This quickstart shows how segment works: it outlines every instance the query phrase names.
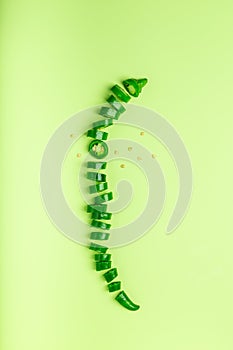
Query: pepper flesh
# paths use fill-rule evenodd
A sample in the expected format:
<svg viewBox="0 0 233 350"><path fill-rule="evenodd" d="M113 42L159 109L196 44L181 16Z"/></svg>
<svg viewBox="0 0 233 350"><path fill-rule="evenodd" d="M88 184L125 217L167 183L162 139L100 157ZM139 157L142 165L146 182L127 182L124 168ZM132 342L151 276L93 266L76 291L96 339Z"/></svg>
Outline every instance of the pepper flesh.
<svg viewBox="0 0 233 350"><path fill-rule="evenodd" d="M106 169L107 163L108 162L98 162L88 161L87 164L87 168L92 168L97 170L102 169Z"/></svg>
<svg viewBox="0 0 233 350"><path fill-rule="evenodd" d="M120 113L122 113L126 111L126 109L112 94L107 100L108 103L115 109Z"/></svg>
<svg viewBox="0 0 233 350"><path fill-rule="evenodd" d="M91 232L90 237L90 239L95 240L106 240L108 239L110 235L109 233L101 232Z"/></svg>
<svg viewBox="0 0 233 350"><path fill-rule="evenodd" d="M107 140L108 136L108 133L95 128L96 129L91 129L87 131L87 136L90 137L91 137L98 140Z"/></svg>
<svg viewBox="0 0 233 350"><path fill-rule="evenodd" d="M114 85L111 89L111 90L114 94L117 97L122 101L127 103L131 98L120 86L116 84L117 85Z"/></svg>
<svg viewBox="0 0 233 350"><path fill-rule="evenodd" d="M116 109L107 107L102 107L99 112L99 114L105 117L109 118L118 119L120 114Z"/></svg>
<svg viewBox="0 0 233 350"><path fill-rule="evenodd" d="M91 180L98 182L105 182L106 180L106 174L104 174L96 172L87 172L87 177L90 181Z"/></svg>
<svg viewBox="0 0 233 350"><path fill-rule="evenodd" d="M99 261L101 262L96 262L96 271L106 270L107 269L111 268L111 261Z"/></svg>
<svg viewBox="0 0 233 350"><path fill-rule="evenodd" d="M94 211L102 212L106 212L107 208L107 204L89 204L91 205L87 205L87 209L85 210L89 213L92 213Z"/></svg>
<svg viewBox="0 0 233 350"><path fill-rule="evenodd" d="M111 257L111 254L103 254L99 253L101 254L95 254L95 261L110 261Z"/></svg>
<svg viewBox="0 0 233 350"><path fill-rule="evenodd" d="M102 229L103 230L109 230L111 226L111 224L108 224L104 222L95 220L92 220L91 225L91 226Z"/></svg>
<svg viewBox="0 0 233 350"><path fill-rule="evenodd" d="M98 184L89 186L89 190L90 194L104 191L108 188L108 186L107 182L105 182Z"/></svg>
<svg viewBox="0 0 233 350"><path fill-rule="evenodd" d="M107 251L108 247L103 246L92 242L91 243L89 247L90 250L93 250L101 253L105 253Z"/></svg>
<svg viewBox="0 0 233 350"><path fill-rule="evenodd" d="M94 211L93 210L91 218L96 219L110 220L112 216L112 213L103 212L99 212L98 210Z"/></svg>
<svg viewBox="0 0 233 350"><path fill-rule="evenodd" d="M100 140L93 140L89 145L89 151L92 156L100 159L106 157L108 153L108 147L106 143Z"/></svg>
<svg viewBox="0 0 233 350"><path fill-rule="evenodd" d="M141 307L138 305L134 304L124 291L122 290L116 297L115 299L124 307L128 309L128 310L135 311L139 309Z"/></svg>
<svg viewBox="0 0 233 350"><path fill-rule="evenodd" d="M141 89L140 89L136 79L128 79L123 81L123 84L126 90L130 95L134 97L138 97Z"/></svg>
<svg viewBox="0 0 233 350"><path fill-rule="evenodd" d="M108 284L108 288L109 292L113 292L119 290L120 290L121 286L121 282L119 281L115 281L117 282L110 282L112 283Z"/></svg>
<svg viewBox="0 0 233 350"><path fill-rule="evenodd" d="M103 275L105 279L107 282L111 282L112 280L118 276L117 268L112 268L112 269L108 271L104 274Z"/></svg>
<svg viewBox="0 0 233 350"><path fill-rule="evenodd" d="M101 203L109 201L113 199L113 195L112 192L108 192L96 197L94 197L94 200L95 204L101 204Z"/></svg>
<svg viewBox="0 0 233 350"><path fill-rule="evenodd" d="M109 119L111 118L107 119L106 119L95 122L91 125L93 125L93 128L105 128L109 126L113 125L113 119Z"/></svg>

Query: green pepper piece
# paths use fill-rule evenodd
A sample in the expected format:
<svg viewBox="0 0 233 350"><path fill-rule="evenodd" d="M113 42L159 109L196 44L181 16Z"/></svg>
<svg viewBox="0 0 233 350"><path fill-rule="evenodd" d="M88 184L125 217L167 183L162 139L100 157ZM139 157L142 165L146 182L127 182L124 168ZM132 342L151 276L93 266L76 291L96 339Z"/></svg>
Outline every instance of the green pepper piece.
<svg viewBox="0 0 233 350"><path fill-rule="evenodd" d="M109 201L113 199L113 193L111 192L107 192L109 193L105 193L96 197L94 197L94 200L95 204L99 204Z"/></svg>
<svg viewBox="0 0 233 350"><path fill-rule="evenodd" d="M122 82L126 90L130 95L134 97L138 97L140 92L139 86L136 79L127 79Z"/></svg>
<svg viewBox="0 0 233 350"><path fill-rule="evenodd" d="M109 292L113 292L119 290L120 290L121 286L121 282L119 281L115 281L117 282L110 282L112 283L108 284L108 288Z"/></svg>
<svg viewBox="0 0 233 350"><path fill-rule="evenodd" d="M89 247L90 250L93 250L101 253L105 253L107 251L108 247L103 246L92 242L91 243Z"/></svg>
<svg viewBox="0 0 233 350"><path fill-rule="evenodd" d="M89 145L89 151L92 156L100 159L106 157L108 153L108 147L106 143L100 140L93 140Z"/></svg>
<svg viewBox="0 0 233 350"><path fill-rule="evenodd" d="M107 204L90 204L92 205L87 205L87 210L85 210L89 213L92 213L94 211L102 212L106 212L107 208Z"/></svg>
<svg viewBox="0 0 233 350"><path fill-rule="evenodd" d="M95 254L95 261L110 261L111 257L111 254Z"/></svg>
<svg viewBox="0 0 233 350"><path fill-rule="evenodd" d="M111 226L111 224L108 224L104 222L95 220L92 220L91 225L91 226L102 229L103 230L109 230Z"/></svg>
<svg viewBox="0 0 233 350"><path fill-rule="evenodd" d="M104 277L107 282L111 282L112 280L118 276L117 268L113 268L102 275L104 276Z"/></svg>
<svg viewBox="0 0 233 350"><path fill-rule="evenodd" d="M96 262L96 271L106 270L107 269L111 268L111 261L99 261L101 262Z"/></svg>
<svg viewBox="0 0 233 350"><path fill-rule="evenodd" d="M109 119L111 118L107 119L106 119L95 122L91 125L93 125L93 128L103 128L113 125L113 119Z"/></svg>
<svg viewBox="0 0 233 350"><path fill-rule="evenodd" d="M108 162L98 162L88 161L87 164L87 168L92 168L97 170L102 169L106 169L107 163Z"/></svg>
<svg viewBox="0 0 233 350"><path fill-rule="evenodd" d="M95 172L87 172L87 179L92 180L98 182L106 182L106 175L101 173Z"/></svg>
<svg viewBox="0 0 233 350"><path fill-rule="evenodd" d="M108 189L108 185L107 182L103 182L105 183L102 183L94 185L89 186L89 190L90 194L104 191L107 189Z"/></svg>
<svg viewBox="0 0 233 350"><path fill-rule="evenodd" d="M114 85L111 89L111 90L114 94L117 97L122 101L127 103L131 98L120 86L116 84L117 85Z"/></svg>
<svg viewBox="0 0 233 350"><path fill-rule="evenodd" d="M142 78L144 79L138 79L137 82L139 86L140 89L142 90L143 87L147 84L148 80L147 78Z"/></svg>
<svg viewBox="0 0 233 350"><path fill-rule="evenodd" d="M107 140L108 136L108 133L102 131L97 129L91 129L87 131L87 136L90 137L94 138L98 140Z"/></svg>
<svg viewBox="0 0 233 350"><path fill-rule="evenodd" d="M109 233L101 232L91 232L90 237L90 239L95 240L108 240L110 235Z"/></svg>
<svg viewBox="0 0 233 350"><path fill-rule="evenodd" d="M105 117L109 118L118 119L120 114L116 109L107 107L102 107L99 112L99 114Z"/></svg>
<svg viewBox="0 0 233 350"><path fill-rule="evenodd" d="M107 100L108 103L120 113L122 114L122 113L126 111L126 108L112 95L110 95L110 96Z"/></svg>
<svg viewBox="0 0 233 350"><path fill-rule="evenodd" d="M140 306L133 303L124 291L121 291L116 297L115 299L123 306L129 310L134 311L138 310L140 307Z"/></svg>
<svg viewBox="0 0 233 350"><path fill-rule="evenodd" d="M112 213L102 212L100 212L96 210L97 211L93 211L92 214L91 218L96 219L110 220L112 216Z"/></svg>

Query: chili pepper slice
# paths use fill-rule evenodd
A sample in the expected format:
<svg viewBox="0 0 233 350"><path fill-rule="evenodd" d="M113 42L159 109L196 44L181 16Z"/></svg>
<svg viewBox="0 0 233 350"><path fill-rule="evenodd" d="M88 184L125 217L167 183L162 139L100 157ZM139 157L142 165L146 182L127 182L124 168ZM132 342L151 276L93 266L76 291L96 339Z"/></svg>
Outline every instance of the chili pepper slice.
<svg viewBox="0 0 233 350"><path fill-rule="evenodd" d="M93 125L93 128L103 128L113 125L113 119L109 119L111 118L107 119L106 119L95 122L91 125Z"/></svg>
<svg viewBox="0 0 233 350"><path fill-rule="evenodd" d="M96 271L106 270L107 269L111 268L111 261L99 261L101 262L96 262Z"/></svg>
<svg viewBox="0 0 233 350"><path fill-rule="evenodd" d="M108 103L120 113L122 113L126 111L126 108L112 95L110 95L110 96L107 100Z"/></svg>
<svg viewBox="0 0 233 350"><path fill-rule="evenodd" d="M107 282L111 282L112 280L118 276L117 268L113 268L102 275L104 276L104 277Z"/></svg>
<svg viewBox="0 0 233 350"><path fill-rule="evenodd" d="M90 239L97 240L108 240L110 235L109 233L101 232L91 232L90 237Z"/></svg>
<svg viewBox="0 0 233 350"><path fill-rule="evenodd" d="M90 204L92 205L87 205L87 210L85 210L89 213L92 213L94 211L102 212L106 212L107 208L107 204Z"/></svg>
<svg viewBox="0 0 233 350"><path fill-rule="evenodd" d="M134 304L124 291L122 290L116 297L115 299L123 306L129 310L134 311L138 310L141 307L138 305Z"/></svg>
<svg viewBox="0 0 233 350"><path fill-rule="evenodd" d="M118 119L120 114L116 109L107 107L102 107L99 112L99 114L105 117L109 118Z"/></svg>
<svg viewBox="0 0 233 350"><path fill-rule="evenodd" d="M108 136L108 133L102 131L97 129L91 129L87 131L87 136L90 137L94 138L98 140L107 140Z"/></svg>
<svg viewBox="0 0 233 350"><path fill-rule="evenodd" d="M106 157L108 153L108 147L106 143L100 140L93 140L89 145L89 151L92 156L100 159Z"/></svg>
<svg viewBox="0 0 233 350"><path fill-rule="evenodd" d="M105 253L107 251L108 247L103 246L92 242L91 243L89 247L90 250L93 250L101 253Z"/></svg>
<svg viewBox="0 0 233 350"><path fill-rule="evenodd" d="M98 192L101 192L107 189L108 189L108 185L107 182L103 182L105 183L102 183L94 185L89 186L89 190L90 194Z"/></svg>
<svg viewBox="0 0 233 350"><path fill-rule="evenodd" d="M112 216L112 213L102 212L100 212L96 210L95 212L95 209L92 213L92 214L91 218L96 219L110 220Z"/></svg>
<svg viewBox="0 0 233 350"><path fill-rule="evenodd" d="M120 290L121 286L121 282L119 281L115 281L117 282L110 282L112 283L108 284L108 288L109 292L113 292L119 290Z"/></svg>
<svg viewBox="0 0 233 350"><path fill-rule="evenodd" d="M147 78L142 78L144 79L138 79L137 82L139 86L140 89L142 90L143 87L147 84L148 80Z"/></svg>
<svg viewBox="0 0 233 350"><path fill-rule="evenodd" d="M95 204L101 204L101 203L109 201L113 199L113 193L111 192L107 192L109 193L105 193L96 197L94 197L94 200Z"/></svg>
<svg viewBox="0 0 233 350"><path fill-rule="evenodd" d="M127 79L122 82L126 90L130 95L134 97L138 97L139 96L139 92L140 92L139 86L136 79Z"/></svg>
<svg viewBox="0 0 233 350"><path fill-rule="evenodd" d="M98 162L88 161L87 164L87 168L92 168L97 170L102 169L106 169L107 163L108 162Z"/></svg>
<svg viewBox="0 0 233 350"><path fill-rule="evenodd" d="M111 254L95 254L95 261L110 261L111 257Z"/></svg>
<svg viewBox="0 0 233 350"><path fill-rule="evenodd" d="M103 230L109 230L111 226L111 224L108 224L104 222L95 220L92 220L91 225L91 226L102 229Z"/></svg>
<svg viewBox="0 0 233 350"><path fill-rule="evenodd" d="M87 177L90 181L91 180L98 182L105 182L106 180L106 175L101 173L93 172L87 172Z"/></svg>
<svg viewBox="0 0 233 350"><path fill-rule="evenodd" d="M127 103L131 98L120 86L116 84L117 85L114 85L111 89L111 90L114 94L117 97L122 101Z"/></svg>

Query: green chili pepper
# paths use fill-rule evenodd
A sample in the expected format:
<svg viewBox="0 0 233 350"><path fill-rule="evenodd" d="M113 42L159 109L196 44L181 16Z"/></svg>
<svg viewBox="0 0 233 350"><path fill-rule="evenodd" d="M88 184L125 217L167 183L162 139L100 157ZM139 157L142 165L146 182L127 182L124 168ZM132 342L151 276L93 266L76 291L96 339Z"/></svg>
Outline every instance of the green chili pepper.
<svg viewBox="0 0 233 350"><path fill-rule="evenodd" d="M109 233L101 232L91 232L90 237L90 239L95 240L108 240L110 235Z"/></svg>
<svg viewBox="0 0 233 350"><path fill-rule="evenodd" d="M110 261L111 257L111 254L95 254L95 261Z"/></svg>
<svg viewBox="0 0 233 350"><path fill-rule="evenodd" d="M96 158L100 158L99 159L106 157L108 153L108 147L106 143L102 141L98 140L93 140L89 145L89 150L90 154Z"/></svg>
<svg viewBox="0 0 233 350"><path fill-rule="evenodd" d="M117 97L122 101L127 103L131 98L119 85L114 85L111 89L111 90L114 94Z"/></svg>
<svg viewBox="0 0 233 350"><path fill-rule="evenodd" d="M90 250L93 250L101 253L105 253L107 251L108 247L103 246L92 242L91 243L89 247Z"/></svg>
<svg viewBox="0 0 233 350"><path fill-rule="evenodd" d="M112 95L107 99L107 102L120 113L122 113L126 111L125 107Z"/></svg>
<svg viewBox="0 0 233 350"><path fill-rule="evenodd" d="M96 138L94 139L101 140L107 140L108 136L108 133L102 131L97 129L90 129L89 131L88 129L87 136L89 137Z"/></svg>
<svg viewBox="0 0 233 350"><path fill-rule="evenodd" d="M106 212L107 208L107 204L90 204L92 205L87 205L87 210L85 210L89 213L92 213L94 211L102 212Z"/></svg>
<svg viewBox="0 0 233 350"><path fill-rule="evenodd" d="M110 282L112 283L108 284L108 288L109 292L113 292L119 290L120 290L121 286L121 282L119 281L115 281L117 282Z"/></svg>
<svg viewBox="0 0 233 350"><path fill-rule="evenodd" d="M130 95L134 97L138 97L139 95L140 89L136 79L128 79L123 81L123 84L126 90Z"/></svg>
<svg viewBox="0 0 233 350"><path fill-rule="evenodd" d="M102 107L99 112L99 114L105 117L109 118L118 119L120 114L116 109L107 107Z"/></svg>
<svg viewBox="0 0 233 350"><path fill-rule="evenodd" d="M95 204L99 204L109 201L113 199L113 193L111 192L107 192L109 193L105 193L96 197L94 197L94 200Z"/></svg>
<svg viewBox="0 0 233 350"><path fill-rule="evenodd" d="M111 118L107 119L106 119L95 122L91 125L93 125L93 128L103 128L113 125L113 119L109 119Z"/></svg>
<svg viewBox="0 0 233 350"><path fill-rule="evenodd" d="M87 172L87 177L90 181L91 180L98 182L105 182L106 180L106 175L101 173L93 172Z"/></svg>
<svg viewBox="0 0 233 350"><path fill-rule="evenodd" d="M123 306L129 310L134 311L138 310L140 307L140 306L133 303L124 291L121 291L116 297L115 299Z"/></svg>
<svg viewBox="0 0 233 350"><path fill-rule="evenodd" d="M112 269L103 274L104 277L107 282L110 282L118 276L118 273L116 268L112 268Z"/></svg>
<svg viewBox="0 0 233 350"><path fill-rule="evenodd" d="M91 218L96 219L110 220L112 216L112 213L102 212L100 212L96 210L97 211L93 211L92 214Z"/></svg>
<svg viewBox="0 0 233 350"><path fill-rule="evenodd" d="M91 161L87 162L87 168L92 168L97 170L102 169L106 169L107 163L108 162L94 162Z"/></svg>
<svg viewBox="0 0 233 350"><path fill-rule="evenodd" d="M93 220L92 219L91 226L102 229L103 230L109 230L111 226L111 224L108 224L101 221Z"/></svg>
<svg viewBox="0 0 233 350"><path fill-rule="evenodd" d="M148 80L147 78L142 78L144 79L138 79L137 82L139 86L140 90L141 93L142 88L147 84Z"/></svg>
<svg viewBox="0 0 233 350"><path fill-rule="evenodd" d="M90 194L98 192L101 192L107 189L108 189L108 185L107 182L103 182L105 183L102 183L94 185L89 186L89 190Z"/></svg>
<svg viewBox="0 0 233 350"><path fill-rule="evenodd" d="M101 262L96 262L96 271L106 270L107 269L111 268L111 261L99 261Z"/></svg>

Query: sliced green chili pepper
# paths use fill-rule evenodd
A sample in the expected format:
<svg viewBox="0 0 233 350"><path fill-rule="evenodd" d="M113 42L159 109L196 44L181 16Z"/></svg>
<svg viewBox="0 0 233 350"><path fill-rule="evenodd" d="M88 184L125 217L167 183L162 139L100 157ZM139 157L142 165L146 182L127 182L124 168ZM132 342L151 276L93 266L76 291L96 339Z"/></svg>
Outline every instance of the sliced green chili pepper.
<svg viewBox="0 0 233 350"><path fill-rule="evenodd" d="M91 232L90 237L90 239L97 240L108 240L110 235L109 233L101 232Z"/></svg>
<svg viewBox="0 0 233 350"><path fill-rule="evenodd" d="M96 210L97 211L93 211L92 214L91 218L96 219L110 220L112 216L112 213L102 212L100 212Z"/></svg>
<svg viewBox="0 0 233 350"><path fill-rule="evenodd" d="M101 192L107 189L108 189L108 185L107 182L103 182L105 183L102 183L94 185L89 186L89 190L90 194L98 192Z"/></svg>
<svg viewBox="0 0 233 350"><path fill-rule="evenodd" d="M140 89L136 79L127 79L122 82L126 90L130 95L134 97L138 97L139 95Z"/></svg>
<svg viewBox="0 0 233 350"><path fill-rule="evenodd" d="M107 204L90 204L92 205L87 205L87 211L88 213L92 213L94 211L102 212L106 212L107 208Z"/></svg>
<svg viewBox="0 0 233 350"><path fill-rule="evenodd" d="M87 162L87 168L92 168L97 170L102 169L106 169L107 163L108 162L94 162L91 161Z"/></svg>
<svg viewBox="0 0 233 350"><path fill-rule="evenodd" d="M89 247L90 250L93 250L101 253L105 253L107 251L108 247L103 246L92 242L91 243Z"/></svg>
<svg viewBox="0 0 233 350"><path fill-rule="evenodd" d="M109 292L113 292L119 290L120 290L121 286L121 282L119 281L115 282L110 282L112 283L108 284L108 288Z"/></svg>
<svg viewBox="0 0 233 350"><path fill-rule="evenodd" d="M124 291L121 291L116 297L115 299L123 306L129 310L134 311L138 310L140 307L140 306L133 303Z"/></svg>
<svg viewBox="0 0 233 350"><path fill-rule="evenodd" d="M103 230L109 230L111 226L111 224L108 224L104 222L95 220L92 220L91 225L91 226L102 229Z"/></svg>
<svg viewBox="0 0 233 350"><path fill-rule="evenodd" d="M106 270L107 269L111 268L111 261L99 261L101 262L96 262L96 271Z"/></svg>
<svg viewBox="0 0 233 350"><path fill-rule="evenodd" d="M98 140L107 140L108 136L108 133L102 131L97 129L90 129L89 131L88 129L87 136L90 137L91 137Z"/></svg>
<svg viewBox="0 0 233 350"><path fill-rule="evenodd" d="M90 181L91 180L98 182L105 182L106 180L106 175L101 173L93 172L87 172L87 177Z"/></svg>
<svg viewBox="0 0 233 350"><path fill-rule="evenodd" d="M100 158L99 159L106 157L108 153L108 147L106 143L100 140L93 140L89 145L89 150L90 154L96 158Z"/></svg>
<svg viewBox="0 0 233 350"><path fill-rule="evenodd" d="M118 276L117 268L113 268L102 275L104 276L104 277L107 282L111 282L112 280Z"/></svg>
<svg viewBox="0 0 233 350"><path fill-rule="evenodd" d="M113 119L109 119L111 118L107 119L106 119L95 122L91 125L93 125L93 128L103 128L113 125Z"/></svg>
<svg viewBox="0 0 233 350"><path fill-rule="evenodd" d="M112 94L107 100L108 103L114 108L121 113L125 112L126 109L125 108Z"/></svg>
<svg viewBox="0 0 233 350"><path fill-rule="evenodd" d="M94 197L94 200L95 204L99 204L109 201L113 199L113 194L112 192L108 192L108 193L103 194L96 197Z"/></svg>
<svg viewBox="0 0 233 350"><path fill-rule="evenodd" d="M107 107L102 107L99 112L99 114L105 117L109 118L118 119L120 114L116 109Z"/></svg>
<svg viewBox="0 0 233 350"><path fill-rule="evenodd" d="M114 85L111 89L111 90L115 95L117 97L122 101L127 103L131 98L119 85Z"/></svg>
<svg viewBox="0 0 233 350"><path fill-rule="evenodd" d="M111 257L111 254L95 254L95 261L110 261Z"/></svg>
<svg viewBox="0 0 233 350"><path fill-rule="evenodd" d="M142 88L147 84L148 80L147 78L142 78L144 79L138 79L137 82L139 86L140 90L141 93Z"/></svg>

